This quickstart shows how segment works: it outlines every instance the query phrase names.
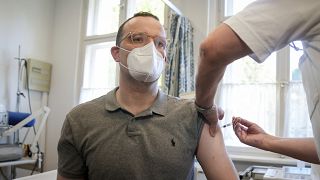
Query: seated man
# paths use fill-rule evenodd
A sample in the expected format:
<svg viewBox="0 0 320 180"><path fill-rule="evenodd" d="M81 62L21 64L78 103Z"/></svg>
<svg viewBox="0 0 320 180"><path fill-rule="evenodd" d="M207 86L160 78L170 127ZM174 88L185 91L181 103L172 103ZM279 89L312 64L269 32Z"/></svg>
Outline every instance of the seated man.
<svg viewBox="0 0 320 180"><path fill-rule="evenodd" d="M116 42L116 46L112 47L111 52L113 57L120 65L120 75L119 86L104 96L78 106L67 115L58 146L58 179L126 179L130 180L135 179L191 179L195 154L208 179L229 180L238 179L235 169L226 152L221 131L219 129L214 138L210 136L208 127L198 115L194 102L180 99L166 95L159 90L157 81L162 72L166 58L166 43L165 32L157 17L149 13L142 12L136 14L121 25L118 31Z"/></svg>

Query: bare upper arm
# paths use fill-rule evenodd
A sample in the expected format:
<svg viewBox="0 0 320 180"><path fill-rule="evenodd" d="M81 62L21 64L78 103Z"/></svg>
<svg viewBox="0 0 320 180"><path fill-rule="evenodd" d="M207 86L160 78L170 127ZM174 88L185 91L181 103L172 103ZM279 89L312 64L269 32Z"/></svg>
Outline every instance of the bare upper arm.
<svg viewBox="0 0 320 180"><path fill-rule="evenodd" d="M227 24L221 23L215 30L210 33L209 34L205 40L201 43L200 50L202 58L214 61L217 60L221 63L225 65L229 64L235 60L236 60L252 53L252 51L247 45Z"/></svg>
<svg viewBox="0 0 320 180"><path fill-rule="evenodd" d="M197 154L197 158L205 174L208 179L217 179L222 180L226 179L227 180L238 179L238 176L233 164L227 154L221 130L219 127L214 137L210 136L209 131L209 125L205 124L202 131L198 148Z"/></svg>

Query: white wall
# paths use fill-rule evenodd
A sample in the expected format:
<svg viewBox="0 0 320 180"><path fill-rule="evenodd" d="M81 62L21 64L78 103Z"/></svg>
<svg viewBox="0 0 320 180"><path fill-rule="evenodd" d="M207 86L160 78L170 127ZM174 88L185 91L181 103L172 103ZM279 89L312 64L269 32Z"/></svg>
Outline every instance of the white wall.
<svg viewBox="0 0 320 180"><path fill-rule="evenodd" d="M16 98L18 75L18 61L13 58L18 57L18 47L21 46L21 58L31 58L49 62L51 62L50 51L51 47L52 35L53 13L54 1L50 0L30 0L26 1L16 0L0 0L0 104L4 104L9 111L16 111ZM33 111L35 111L47 103L47 93L43 94L39 92L32 91L30 92L31 106ZM24 88L24 84L21 84L21 89L26 98L21 97L20 106L19 110L22 112L29 112L27 91ZM40 138L40 147L43 152L45 149L45 131ZM26 143L31 143L32 138L28 138Z"/></svg>
<svg viewBox="0 0 320 180"><path fill-rule="evenodd" d="M16 99L18 68L18 61L13 59L18 56L18 46L21 45L21 57L31 58L51 62L50 53L51 36L52 32L51 29L53 21L53 5L54 1L50 0L30 0L26 1L16 0L0 0L0 44L0 80L1 84L0 93L0 103L5 104L9 110L16 110ZM32 106L34 110L41 106L42 93L37 92L31 92ZM21 98L21 111L27 111L27 98ZM27 95L24 90L25 95Z"/></svg>
<svg viewBox="0 0 320 180"><path fill-rule="evenodd" d="M62 125L66 115L77 102L76 91L77 91L76 86L78 61L80 37L81 16L82 4L82 0L56 0L56 6L54 14L53 35L52 48L53 70L52 75L51 89L49 99L49 106L52 111L47 125L46 148L46 159L45 170L57 169L57 143L59 138Z"/></svg>
<svg viewBox="0 0 320 180"><path fill-rule="evenodd" d="M0 103L6 105L8 110L15 111L16 105L18 62L13 58L18 56L18 46L21 45L21 57L32 58L52 63L53 67L52 71L51 88L48 100L48 105L51 109L47 125L46 138L46 144L44 144L44 140L40 142L42 146L46 147L45 156L45 169L57 169L57 144L62 124L66 114L75 104L75 88L80 32L81 11L82 7L82 0L70 0L66 1L62 0L0 0L0 99ZM32 109L35 110L47 103L47 95L39 92L31 91L31 97ZM22 98L20 111L28 112L28 106L27 99ZM23 86L23 92L26 93Z"/></svg>

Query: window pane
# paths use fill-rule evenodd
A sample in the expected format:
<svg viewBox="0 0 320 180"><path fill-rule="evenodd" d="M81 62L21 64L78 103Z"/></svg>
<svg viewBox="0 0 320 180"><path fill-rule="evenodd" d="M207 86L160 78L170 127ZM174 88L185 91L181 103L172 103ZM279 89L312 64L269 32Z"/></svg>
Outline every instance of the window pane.
<svg viewBox="0 0 320 180"><path fill-rule="evenodd" d="M229 65L225 73L225 75L223 79L223 83L275 83L276 81L276 54L274 53L269 56L269 58L264 62L259 64L249 57L248 56L238 60Z"/></svg>
<svg viewBox="0 0 320 180"><path fill-rule="evenodd" d="M239 12L240 11L249 4L255 1L256 0L225 0L225 12L224 16L227 17L227 16L231 16Z"/></svg>
<svg viewBox="0 0 320 180"><path fill-rule="evenodd" d="M110 52L111 47L116 43L114 42L109 42L90 45L86 46L85 68L84 69L84 77L82 89L81 88L80 102L84 102L100 96L106 93L116 87L116 64Z"/></svg>
<svg viewBox="0 0 320 180"><path fill-rule="evenodd" d="M292 47L290 47L290 81L295 81L300 82L302 81L301 74L301 73L298 66L300 57L301 57L303 53L302 49L302 45L300 41L295 41L297 42L291 43L292 46L296 46L297 50L296 50ZM300 49L302 50L299 50Z"/></svg>
<svg viewBox="0 0 320 180"><path fill-rule="evenodd" d="M273 134L275 134L276 108L276 84L229 84L227 85L222 85L222 94L221 101L219 104L225 111L225 115L224 119L220 124L225 124L231 122L233 116L238 116L256 123L262 127L263 127L266 132ZM234 133L231 126L223 129L224 139L227 146L245 146L237 138Z"/></svg>
<svg viewBox="0 0 320 180"><path fill-rule="evenodd" d="M305 93L302 82L301 73L299 69L298 70L299 59L304 52L301 50L296 50L291 47L290 50L290 82L288 88L288 93L286 98L285 131L285 136L290 137L312 137L313 135L311 125L309 118L306 98ZM294 44L297 48L302 49L301 42L294 42Z"/></svg>
<svg viewBox="0 0 320 180"><path fill-rule="evenodd" d="M250 58L246 57L229 65L226 71L221 88L221 96L219 99L219 104L225 111L225 116L221 124L225 124L231 122L233 116L238 116L256 123L265 129L268 133L275 134L276 110L276 57L273 53L263 64L259 64ZM235 135L231 127L223 129L224 139L227 146L246 146L242 143L241 143Z"/></svg>
<svg viewBox="0 0 320 180"><path fill-rule="evenodd" d="M111 33L116 32L118 28L119 24L119 16L120 0L90 0L89 2L88 17L87 32L87 36L95 35L99 35Z"/></svg>
<svg viewBox="0 0 320 180"><path fill-rule="evenodd" d="M131 16L135 13L142 11L149 12L157 16L162 24L164 24L164 8L165 4L161 1L157 0L131 0L133 1L128 2L132 4L130 4L132 15L129 14L129 16Z"/></svg>

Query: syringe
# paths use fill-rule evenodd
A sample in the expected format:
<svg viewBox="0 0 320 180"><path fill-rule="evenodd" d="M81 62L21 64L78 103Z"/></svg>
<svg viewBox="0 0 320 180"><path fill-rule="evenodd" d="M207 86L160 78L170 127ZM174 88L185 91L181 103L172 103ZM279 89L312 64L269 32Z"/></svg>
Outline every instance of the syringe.
<svg viewBox="0 0 320 180"><path fill-rule="evenodd" d="M231 121L230 123L228 123L224 125L221 126L221 128L225 128L232 125Z"/></svg>

